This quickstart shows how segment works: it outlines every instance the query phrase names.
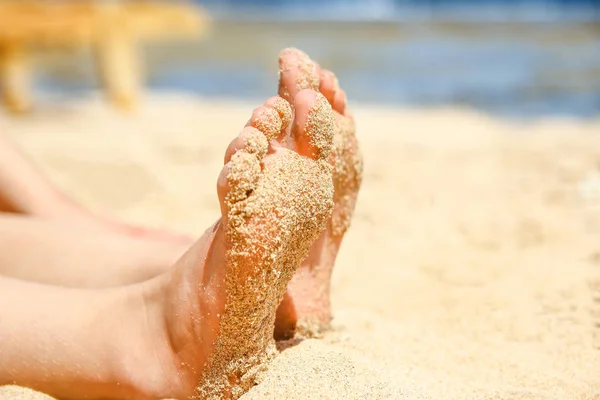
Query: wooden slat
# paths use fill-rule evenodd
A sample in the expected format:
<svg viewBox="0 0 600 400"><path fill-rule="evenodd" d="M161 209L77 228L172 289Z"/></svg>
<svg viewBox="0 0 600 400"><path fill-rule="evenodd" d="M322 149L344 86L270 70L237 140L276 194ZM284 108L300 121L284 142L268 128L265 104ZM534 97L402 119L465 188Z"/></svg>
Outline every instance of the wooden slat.
<svg viewBox="0 0 600 400"><path fill-rule="evenodd" d="M8 109L14 112L26 112L31 108L32 102L29 88L31 80L27 49L32 46L87 46L92 47L97 70L108 98L119 108L128 110L134 108L139 98L143 80L137 46L139 40L158 40L176 36L198 36L205 32L210 22L206 13L190 4L164 1L130 1L111 2L104 0L93 1L77 0L66 1L62 0L0 0L0 95L0 99Z"/></svg>
<svg viewBox="0 0 600 400"><path fill-rule="evenodd" d="M152 1L127 1L116 3L76 1L5 1L0 1L0 41L21 41L37 45L68 44L78 44L97 40L108 31L127 29L131 34L146 39L158 39L176 36L197 36L205 32L210 22L206 13L200 8L184 3L172 3Z"/></svg>

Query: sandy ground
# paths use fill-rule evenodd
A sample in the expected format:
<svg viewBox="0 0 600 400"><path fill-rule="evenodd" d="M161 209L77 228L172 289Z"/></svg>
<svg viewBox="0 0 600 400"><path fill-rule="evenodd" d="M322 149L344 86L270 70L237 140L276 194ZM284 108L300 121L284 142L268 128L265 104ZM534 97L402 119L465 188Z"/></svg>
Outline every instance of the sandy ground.
<svg viewBox="0 0 600 400"><path fill-rule="evenodd" d="M366 162L365 179L354 220L339 257L333 281L334 328L321 339L306 340L281 352L265 380L244 396L244 400L275 399L600 399L600 121L547 120L524 124L511 124L465 110L410 111L357 107L355 111ZM91 207L110 210L128 220L199 234L219 216L215 185L225 147L247 121L254 104L235 102L208 102L175 94L150 96L136 117L121 116L95 100L46 108L25 119L2 116L2 127L46 169L54 181ZM41 400L43 396L7 387L0 389L0 399L23 398Z"/></svg>

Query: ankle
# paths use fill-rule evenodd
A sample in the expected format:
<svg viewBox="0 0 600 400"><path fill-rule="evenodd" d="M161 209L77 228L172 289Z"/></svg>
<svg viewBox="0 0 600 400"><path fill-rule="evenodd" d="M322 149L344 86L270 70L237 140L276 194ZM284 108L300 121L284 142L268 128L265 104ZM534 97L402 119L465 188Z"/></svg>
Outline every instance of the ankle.
<svg viewBox="0 0 600 400"><path fill-rule="evenodd" d="M171 343L164 313L165 291L165 278L162 276L138 285L134 285L127 288L130 293L126 294L126 306L129 310L126 317L121 322L114 353L112 358L113 384L116 393L123 393L122 398L143 399L177 398L189 394L189 385L185 385L181 368L177 364L177 357Z"/></svg>

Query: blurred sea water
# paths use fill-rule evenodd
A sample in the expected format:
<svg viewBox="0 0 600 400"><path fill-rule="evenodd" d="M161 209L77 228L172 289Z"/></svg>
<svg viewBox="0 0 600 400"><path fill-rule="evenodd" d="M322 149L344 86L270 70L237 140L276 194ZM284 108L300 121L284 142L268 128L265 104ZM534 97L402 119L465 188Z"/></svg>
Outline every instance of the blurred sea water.
<svg viewBox="0 0 600 400"><path fill-rule="evenodd" d="M600 6L598 1L527 1L511 0L490 2L484 1L304 0L208 0L198 2L208 9L215 21L211 34L202 40L149 45L143 49L146 62L148 83L154 90L181 90L196 93L204 97L264 99L276 93L277 54L280 49L291 46L302 48L324 66L336 72L350 100L361 103L391 104L408 107L444 106L451 105L477 108L496 115L521 118L557 115L591 117L600 115ZM43 90L71 94L93 88L89 64L81 54L78 62L64 61L51 63L38 75Z"/></svg>

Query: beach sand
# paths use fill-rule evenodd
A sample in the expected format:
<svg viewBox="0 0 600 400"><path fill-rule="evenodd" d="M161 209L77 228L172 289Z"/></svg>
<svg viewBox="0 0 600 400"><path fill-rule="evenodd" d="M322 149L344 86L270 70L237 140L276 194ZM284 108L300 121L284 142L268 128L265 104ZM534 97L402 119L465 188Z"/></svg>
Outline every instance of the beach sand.
<svg viewBox="0 0 600 400"><path fill-rule="evenodd" d="M557 119L513 124L465 109L409 110L354 106L359 136L365 156L365 177L353 223L343 245L333 276L334 327L320 338L286 343L262 382L241 398L246 400L275 399L600 399L600 122ZM109 210L129 221L181 230L198 236L220 215L215 188L225 148L261 102L208 101L179 94L150 94L136 116L128 117L113 111L97 99L47 106L26 118L1 116L0 128L21 145L61 187L95 210ZM44 399L48 397L13 387L0 388L0 399Z"/></svg>

